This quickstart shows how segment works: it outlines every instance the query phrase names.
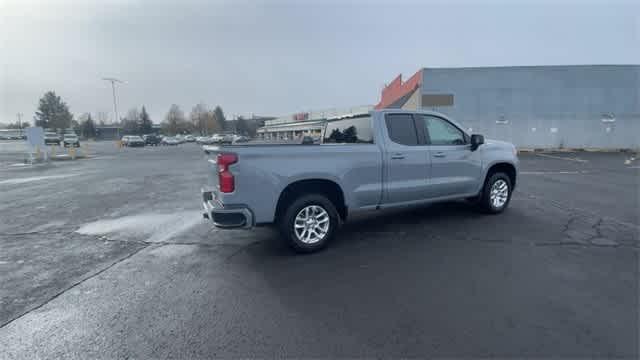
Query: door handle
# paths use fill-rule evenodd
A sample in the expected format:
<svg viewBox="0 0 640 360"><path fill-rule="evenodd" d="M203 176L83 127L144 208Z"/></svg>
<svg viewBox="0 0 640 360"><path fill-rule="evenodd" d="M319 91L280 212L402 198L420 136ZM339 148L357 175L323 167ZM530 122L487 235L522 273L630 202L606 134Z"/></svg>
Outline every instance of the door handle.
<svg viewBox="0 0 640 360"><path fill-rule="evenodd" d="M392 153L391 159L403 159L405 158L404 154L400 153L394 153L393 155Z"/></svg>
<svg viewBox="0 0 640 360"><path fill-rule="evenodd" d="M443 152L436 152L433 156L435 157L442 158L446 156L447 155Z"/></svg>

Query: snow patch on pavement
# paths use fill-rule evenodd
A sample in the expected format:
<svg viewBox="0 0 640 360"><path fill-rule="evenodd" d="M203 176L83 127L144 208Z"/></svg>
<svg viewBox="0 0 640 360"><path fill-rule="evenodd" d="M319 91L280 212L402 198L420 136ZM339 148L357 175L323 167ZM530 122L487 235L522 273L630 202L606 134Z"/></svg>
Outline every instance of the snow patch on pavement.
<svg viewBox="0 0 640 360"><path fill-rule="evenodd" d="M0 181L0 185L11 185L20 184L39 181L66 178L78 175L76 174L63 174L61 175L40 176L38 177L19 178L4 180Z"/></svg>
<svg viewBox="0 0 640 360"><path fill-rule="evenodd" d="M30 231L35 232L41 232L45 230L48 230L52 228L58 228L63 226L67 223L64 221L52 221L35 227Z"/></svg>
<svg viewBox="0 0 640 360"><path fill-rule="evenodd" d="M99 220L82 226L75 232L86 235L98 235L115 234L129 238L134 238L138 239L142 238L148 242L164 242L190 229L202 221L202 216L200 211L182 211L169 214L163 213L151 213L126 216L114 219Z"/></svg>

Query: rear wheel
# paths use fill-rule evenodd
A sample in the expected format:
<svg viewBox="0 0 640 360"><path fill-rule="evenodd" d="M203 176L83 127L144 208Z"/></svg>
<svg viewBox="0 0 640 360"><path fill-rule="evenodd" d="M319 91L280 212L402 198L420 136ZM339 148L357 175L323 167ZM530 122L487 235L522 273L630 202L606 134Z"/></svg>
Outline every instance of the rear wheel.
<svg viewBox="0 0 640 360"><path fill-rule="evenodd" d="M494 213L492 214L500 213L506 209L510 201L512 189L511 181L508 175L498 171L487 178L484 185L479 203L481 209L488 213Z"/></svg>
<svg viewBox="0 0 640 360"><path fill-rule="evenodd" d="M332 202L323 195L314 194L300 196L290 204L285 211L279 225L281 234L290 246L297 252L306 253L317 251L325 247L332 238L340 224L339 216Z"/></svg>

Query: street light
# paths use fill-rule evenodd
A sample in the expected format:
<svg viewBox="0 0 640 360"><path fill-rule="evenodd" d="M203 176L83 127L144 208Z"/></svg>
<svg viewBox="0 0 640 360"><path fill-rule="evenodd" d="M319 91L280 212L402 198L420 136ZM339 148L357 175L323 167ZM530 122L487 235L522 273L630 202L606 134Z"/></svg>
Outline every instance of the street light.
<svg viewBox="0 0 640 360"><path fill-rule="evenodd" d="M116 100L115 83L124 83L124 82L116 78L102 78L102 80L108 81L111 83L112 87L114 110L115 121L118 121L119 117L118 118L117 104ZM119 133L119 128L120 127L116 126L116 136L118 140L120 138Z"/></svg>
<svg viewBox="0 0 640 360"><path fill-rule="evenodd" d="M23 115L23 113L20 113L20 112L16 114L18 122L18 126L19 130L18 132L20 136L23 136L22 127L21 119Z"/></svg>

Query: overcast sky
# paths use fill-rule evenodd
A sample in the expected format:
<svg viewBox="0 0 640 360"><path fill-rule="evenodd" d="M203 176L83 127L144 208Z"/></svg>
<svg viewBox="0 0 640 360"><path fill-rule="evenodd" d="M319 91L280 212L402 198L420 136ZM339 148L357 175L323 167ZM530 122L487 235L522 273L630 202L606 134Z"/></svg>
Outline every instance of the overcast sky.
<svg viewBox="0 0 640 360"><path fill-rule="evenodd" d="M113 114L111 87L100 79L109 75L127 82L118 88L119 112L122 117L130 107L146 105L154 122L160 122L172 103L177 103L187 114L198 101L211 106L221 105L226 114L280 115L298 111L377 103L382 85L401 72L406 78L422 67L440 67L561 64L640 64L640 1L606 0L518 1L514 0L450 1L279 1L115 0L101 1L79 0L0 0L0 122L15 121L16 113L22 112L30 122L40 97L46 90L55 90L68 104L76 116L84 112Z"/></svg>

